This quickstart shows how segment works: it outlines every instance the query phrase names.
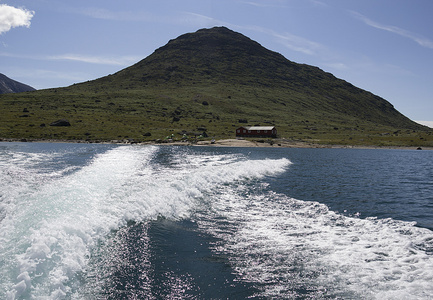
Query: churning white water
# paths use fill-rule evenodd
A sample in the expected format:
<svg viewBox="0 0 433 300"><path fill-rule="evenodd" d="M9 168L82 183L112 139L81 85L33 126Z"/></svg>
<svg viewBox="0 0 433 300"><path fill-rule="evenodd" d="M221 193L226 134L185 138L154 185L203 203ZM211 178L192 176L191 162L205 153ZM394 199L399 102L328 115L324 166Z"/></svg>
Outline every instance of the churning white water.
<svg viewBox="0 0 433 300"><path fill-rule="evenodd" d="M287 158L251 159L249 155L196 149L149 146L111 146L97 151L57 150L33 152L9 148L0 153L0 278L0 292L8 299L81 299L84 285L97 287L96 283L89 284L90 274L101 268L93 257L115 231L119 236L130 222L143 223L162 217L174 220L191 220L196 223L198 232L215 237L218 241L208 246L211 252L226 256L238 281L251 283L257 290L256 297L299 298L305 297L322 298L405 299L409 298L428 299L433 293L433 233L428 229L416 227L414 223L394 220L342 215L332 211L324 204L299 200L271 190L270 183L277 184L285 172L290 172L291 163ZM151 277L152 263L150 256L145 256L141 275L144 281ZM78 163L64 163L65 158L75 156L86 157ZM147 290L151 299L152 287L150 278ZM194 278L189 278L188 285L194 286ZM112 264L123 263L113 258Z"/></svg>

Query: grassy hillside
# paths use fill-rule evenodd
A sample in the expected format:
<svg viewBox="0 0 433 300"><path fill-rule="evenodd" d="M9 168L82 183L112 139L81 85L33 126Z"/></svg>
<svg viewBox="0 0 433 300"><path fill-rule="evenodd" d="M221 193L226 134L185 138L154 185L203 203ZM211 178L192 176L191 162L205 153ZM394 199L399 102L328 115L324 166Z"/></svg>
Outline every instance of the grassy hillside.
<svg viewBox="0 0 433 300"><path fill-rule="evenodd" d="M139 141L162 139L172 134L179 140L185 133L191 136L205 133L210 138L232 138L236 128L242 125L275 125L281 138L333 144L433 146L432 130L413 122L395 110L390 103L379 97L358 88L315 67L293 63L277 53L267 50L257 43L242 35L225 28L212 28L181 36L155 51L152 55L130 67L100 79L63 88L0 96L0 137L7 138L93 140L111 140L132 139ZM59 119L67 119L71 125L59 127L48 125Z"/></svg>

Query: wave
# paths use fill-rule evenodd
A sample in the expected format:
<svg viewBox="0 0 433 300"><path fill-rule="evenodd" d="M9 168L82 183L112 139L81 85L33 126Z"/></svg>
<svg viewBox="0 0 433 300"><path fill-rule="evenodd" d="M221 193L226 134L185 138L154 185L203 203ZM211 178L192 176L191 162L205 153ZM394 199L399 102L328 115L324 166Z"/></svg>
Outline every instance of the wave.
<svg viewBox="0 0 433 300"><path fill-rule="evenodd" d="M214 209L215 215L211 217L202 216L200 226L222 240L213 250L227 255L242 280L255 283L262 291L259 296L265 297L302 298L375 299L429 299L433 291L431 283L433 279L433 259L432 255L433 235L431 230L415 227L415 223L384 219L349 217L330 211L326 205L315 202L305 202L272 192L255 194L246 197L232 193L225 193Z"/></svg>
<svg viewBox="0 0 433 300"><path fill-rule="evenodd" d="M239 281L252 283L257 289L257 297L374 298L401 298L414 297L428 299L433 291L433 236L431 231L416 227L414 223L385 219L362 219L357 216L344 216L332 211L324 204L302 201L272 191L268 183L276 180L290 168L291 162L287 158L271 159L250 159L248 155L192 150L185 148L146 146L122 146L109 148L98 154L92 156L81 165L65 164L57 168L54 163L74 153L57 152L37 154L15 153L15 161L0 155L0 178L6 187L0 197L3 213L0 236L0 293L6 294L9 299L46 298L52 299L79 298L84 294L83 285L93 289L96 294L100 285L93 276L104 268L104 263L122 264L122 258L114 254L123 243L113 244L113 231L121 240L134 238L127 229L133 224L143 224L144 233L140 235L142 275L145 279L152 263L146 253L150 238L147 233L149 221L161 217L176 221L191 220L197 224L197 230L215 237L219 241L209 246L213 252L227 257ZM193 280L188 278L176 278L186 285L193 285Z"/></svg>
<svg viewBox="0 0 433 300"><path fill-rule="evenodd" d="M276 171L270 171L272 164L279 165L280 170L289 162L284 159L277 162L257 162L256 173L245 171L246 164L255 165L245 161L228 162L223 159L207 158L199 163L200 157L195 158L184 156L182 162L175 162L176 167L165 166L154 160L158 152L159 147L118 147L97 156L87 165L66 176L50 176L60 171L54 171L38 185L34 184L35 178L41 173L28 171L24 175L28 184L22 187L14 186L16 192L6 196L2 201L7 207L6 215L1 224L3 230L0 236L2 243L2 276L10 280L5 280L0 288L7 291L8 298L15 298L48 295L54 299L64 297L77 291L76 274L85 269L92 249L113 230L121 228L132 220L138 222L162 216L176 219L187 217L203 196L217 186L245 178L260 177ZM17 164L12 164L9 170L16 168ZM10 282L15 282L12 288L7 286ZM21 164L23 157L16 160Z"/></svg>

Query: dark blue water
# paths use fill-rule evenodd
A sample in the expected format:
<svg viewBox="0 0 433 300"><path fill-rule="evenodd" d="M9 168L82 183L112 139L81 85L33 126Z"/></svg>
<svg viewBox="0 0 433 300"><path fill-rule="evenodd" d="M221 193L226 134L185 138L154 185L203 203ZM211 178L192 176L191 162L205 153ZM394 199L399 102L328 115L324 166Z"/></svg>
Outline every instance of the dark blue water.
<svg viewBox="0 0 433 300"><path fill-rule="evenodd" d="M264 299L272 298L313 299L431 299L433 275L433 151L400 150L175 147L31 143L0 143L0 293L8 299Z"/></svg>
<svg viewBox="0 0 433 300"><path fill-rule="evenodd" d="M284 185L279 182L272 188L276 191L285 193L297 199L320 202L325 204L332 210L348 215L358 214L363 218L367 217L390 218L408 221L415 221L419 226L433 230L433 153L429 151L403 150L339 149L290 149L286 155L293 163L286 175Z"/></svg>

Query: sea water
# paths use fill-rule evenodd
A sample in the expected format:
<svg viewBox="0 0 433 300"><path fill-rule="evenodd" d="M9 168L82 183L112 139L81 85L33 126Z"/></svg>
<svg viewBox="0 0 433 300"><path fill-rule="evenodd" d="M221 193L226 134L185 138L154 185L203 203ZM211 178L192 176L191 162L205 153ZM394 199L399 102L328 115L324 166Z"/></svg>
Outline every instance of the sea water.
<svg viewBox="0 0 433 300"><path fill-rule="evenodd" d="M185 147L42 143L0 143L0 299L276 299L433 299L433 151L391 150Z"/></svg>

